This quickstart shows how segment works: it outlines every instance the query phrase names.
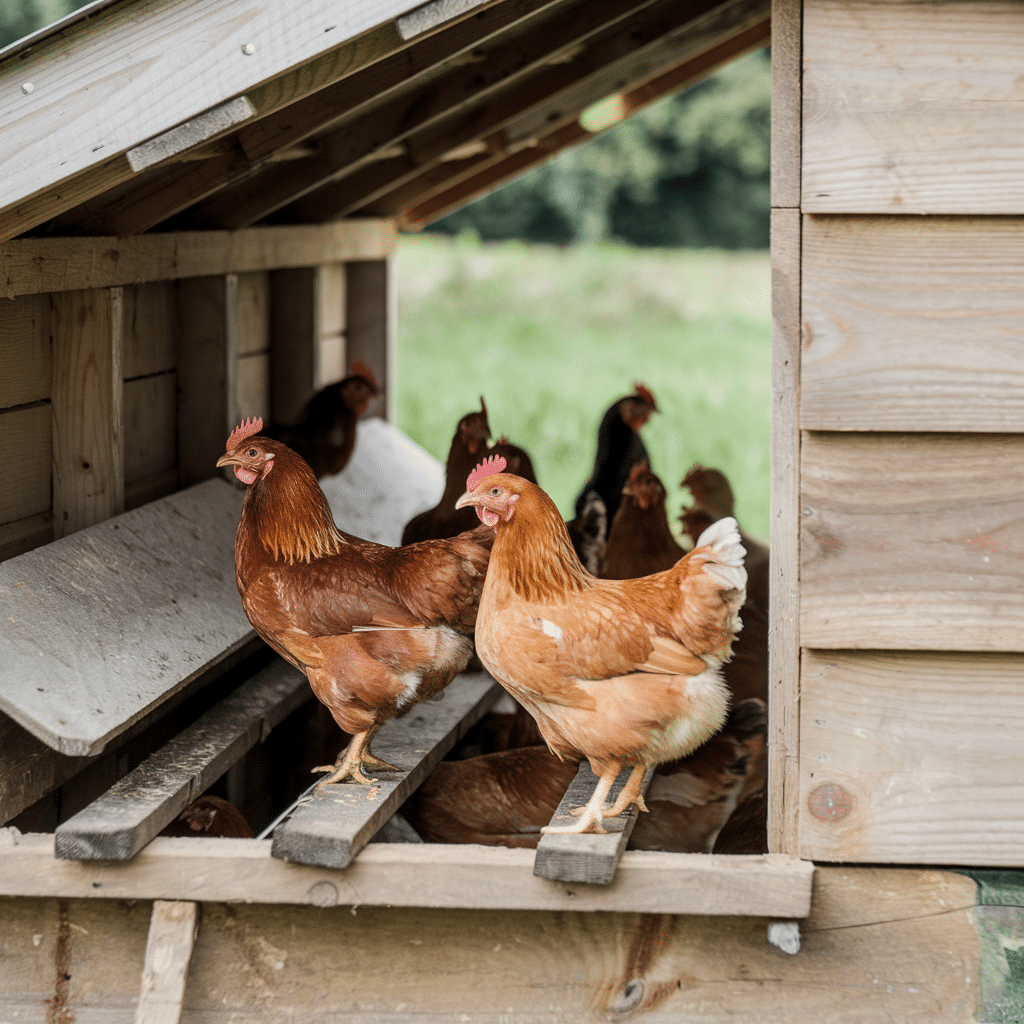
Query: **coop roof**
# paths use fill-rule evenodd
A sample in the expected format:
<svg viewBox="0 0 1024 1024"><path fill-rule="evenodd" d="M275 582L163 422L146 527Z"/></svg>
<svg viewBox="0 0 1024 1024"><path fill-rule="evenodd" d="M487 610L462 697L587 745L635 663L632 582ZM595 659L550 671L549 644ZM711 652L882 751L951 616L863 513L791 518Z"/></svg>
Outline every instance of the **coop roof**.
<svg viewBox="0 0 1024 1024"><path fill-rule="evenodd" d="M652 101L694 83L728 60L768 42L770 0L438 0L414 7L408 0L302 0L289 4L253 5L246 0L100 0L0 54L0 241L24 235L127 235L156 230L236 229L260 223L309 224L356 216L394 217L417 228L591 136Z"/></svg>

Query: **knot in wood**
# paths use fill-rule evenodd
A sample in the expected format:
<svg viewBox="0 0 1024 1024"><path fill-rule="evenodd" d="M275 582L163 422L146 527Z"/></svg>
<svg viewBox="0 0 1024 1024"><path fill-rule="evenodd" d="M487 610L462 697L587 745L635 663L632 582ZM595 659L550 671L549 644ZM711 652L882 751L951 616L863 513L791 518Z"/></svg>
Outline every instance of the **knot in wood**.
<svg viewBox="0 0 1024 1024"><path fill-rule="evenodd" d="M820 820L828 822L837 822L848 816L854 807L854 800L851 794L841 785L830 783L824 783L813 790L808 799L808 807L812 814Z"/></svg>

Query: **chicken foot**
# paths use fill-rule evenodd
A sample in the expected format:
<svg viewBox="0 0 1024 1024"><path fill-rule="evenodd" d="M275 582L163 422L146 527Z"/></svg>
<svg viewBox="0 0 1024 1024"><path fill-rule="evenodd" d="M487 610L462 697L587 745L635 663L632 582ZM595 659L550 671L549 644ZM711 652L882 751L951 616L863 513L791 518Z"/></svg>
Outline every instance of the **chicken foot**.
<svg viewBox="0 0 1024 1024"><path fill-rule="evenodd" d="M644 800L642 789L642 782L647 766L639 766L634 768L626 784L613 804L603 808L602 817L614 817L623 813L632 804L636 804L639 811L649 812ZM576 816L582 815L587 811L587 807L572 808L570 813Z"/></svg>
<svg viewBox="0 0 1024 1024"><path fill-rule="evenodd" d="M562 827L550 826L541 827L541 832L547 834L580 834L585 833L604 834L608 831L601 826L605 800L618 773L617 769L600 777L594 792L587 805L583 808L578 809L580 813L580 819L575 825Z"/></svg>
<svg viewBox="0 0 1024 1024"><path fill-rule="evenodd" d="M314 773L320 772L331 773L328 777L320 781L317 785L318 790L328 785L340 783L350 780L354 783L370 785L377 780L368 777L362 772L363 767L399 772L404 770L377 757L369 752L369 742L378 730L374 729L354 735L344 753L334 765L319 766L312 769Z"/></svg>

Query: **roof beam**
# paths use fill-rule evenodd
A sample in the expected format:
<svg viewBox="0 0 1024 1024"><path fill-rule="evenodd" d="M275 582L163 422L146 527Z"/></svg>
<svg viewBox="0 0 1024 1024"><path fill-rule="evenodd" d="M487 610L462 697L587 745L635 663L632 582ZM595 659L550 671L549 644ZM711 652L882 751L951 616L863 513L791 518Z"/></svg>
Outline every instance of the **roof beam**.
<svg viewBox="0 0 1024 1024"><path fill-rule="evenodd" d="M566 64L532 78L517 89L507 90L453 126L449 121L407 138L412 165L406 173L400 173L388 183L368 190L350 178L331 183L282 211L276 222L311 222L365 210L384 196L411 184L424 175L435 178L430 187L436 190L436 170L447 152L456 146L490 135L490 149L500 161L503 149L511 165L526 169L532 161L518 153L536 139L573 120L587 105L620 90L627 84L649 79L712 48L724 37L730 37L770 18L770 0L705 0L655 9L644 19L633 19L624 30L607 33ZM517 127L527 119L546 128L528 137ZM412 201L406 192L403 203Z"/></svg>
<svg viewBox="0 0 1024 1024"><path fill-rule="evenodd" d="M652 0L586 0L505 42L474 52L474 62L438 77L421 89L409 90L375 107L319 139L319 157L282 168L273 166L236 188L228 189L188 213L187 227L236 228L248 226L333 179L355 172L378 150L433 129L442 139L452 131L451 119L463 116L475 122L483 102L522 80L542 97L574 80L578 74L577 60L560 63L580 42L612 31L617 39L627 39L638 29L638 12L652 6ZM668 12L674 7L684 10L713 0L696 0L674 5L662 0L658 9ZM452 147L441 142L441 152Z"/></svg>
<svg viewBox="0 0 1024 1024"><path fill-rule="evenodd" d="M434 221L553 157L563 150L602 133L590 133L579 124L578 116L536 140L534 144L502 157L490 159L486 165L467 172L456 167L440 187L431 182L424 182L416 199L410 201L409 194L414 188L397 190L360 211L364 213L387 211L386 216L397 216L400 225L409 230L419 230ZM658 100L697 83L728 61L765 46L770 42L770 20L764 19L643 84L622 94L624 116L628 116Z"/></svg>

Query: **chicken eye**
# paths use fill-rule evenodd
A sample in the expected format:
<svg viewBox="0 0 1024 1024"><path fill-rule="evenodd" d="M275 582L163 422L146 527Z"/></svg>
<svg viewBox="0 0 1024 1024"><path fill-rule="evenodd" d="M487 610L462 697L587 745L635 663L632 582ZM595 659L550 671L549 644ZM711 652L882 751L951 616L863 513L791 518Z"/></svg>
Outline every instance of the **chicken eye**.
<svg viewBox="0 0 1024 1024"><path fill-rule="evenodd" d="M247 457L252 458L256 458L259 454L256 448L251 448L247 453Z"/></svg>
<svg viewBox="0 0 1024 1024"><path fill-rule="evenodd" d="M496 486L489 491L491 496L497 497L500 493L500 488Z"/></svg>

